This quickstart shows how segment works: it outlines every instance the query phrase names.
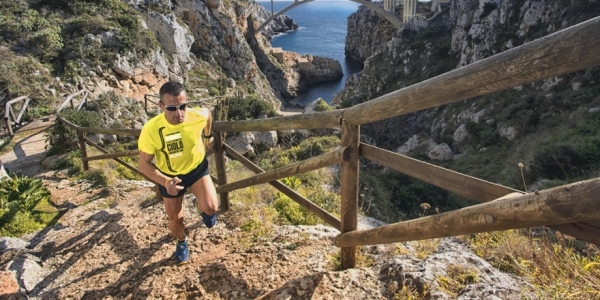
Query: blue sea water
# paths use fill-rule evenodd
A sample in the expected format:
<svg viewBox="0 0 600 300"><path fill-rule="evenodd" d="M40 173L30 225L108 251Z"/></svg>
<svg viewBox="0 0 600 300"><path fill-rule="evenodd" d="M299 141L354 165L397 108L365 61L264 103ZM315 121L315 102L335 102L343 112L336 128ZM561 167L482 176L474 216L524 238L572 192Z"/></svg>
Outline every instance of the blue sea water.
<svg viewBox="0 0 600 300"><path fill-rule="evenodd" d="M304 54L327 57L340 61L344 75L339 81L322 83L308 86L308 91L301 93L290 102L303 106L320 97L330 103L333 98L334 93L341 91L348 77L354 73L361 71L363 67L361 63L351 59L346 59L344 52L347 29L347 19L349 15L357 11L359 4L347 1L318 0L300 5L284 13L292 18L301 27L297 30L276 36L271 41L272 47L280 47L284 50ZM275 14L295 2L294 1L273 1L273 10ZM257 1L271 12L271 1Z"/></svg>

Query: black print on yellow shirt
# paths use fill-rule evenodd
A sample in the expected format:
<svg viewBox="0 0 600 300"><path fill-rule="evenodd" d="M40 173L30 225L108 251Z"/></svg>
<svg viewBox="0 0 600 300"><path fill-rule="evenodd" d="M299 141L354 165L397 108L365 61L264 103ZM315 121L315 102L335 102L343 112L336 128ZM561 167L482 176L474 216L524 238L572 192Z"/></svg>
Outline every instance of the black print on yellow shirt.
<svg viewBox="0 0 600 300"><path fill-rule="evenodd" d="M169 155L169 159L171 159L182 156L183 148L183 143L180 132L176 132L176 133L169 134L165 136L165 138L167 149Z"/></svg>

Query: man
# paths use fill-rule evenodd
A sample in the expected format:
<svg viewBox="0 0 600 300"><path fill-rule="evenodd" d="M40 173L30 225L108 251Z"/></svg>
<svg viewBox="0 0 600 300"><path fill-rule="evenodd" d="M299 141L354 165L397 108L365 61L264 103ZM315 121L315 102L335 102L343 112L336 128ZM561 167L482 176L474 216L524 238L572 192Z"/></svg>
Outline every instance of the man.
<svg viewBox="0 0 600 300"><path fill-rule="evenodd" d="M162 113L148 121L143 127L138 143L140 152L139 161L140 170L149 178L159 184L159 190L164 199L165 210L169 219L169 228L171 232L178 240L174 257L179 264L187 263L189 257L188 246L183 217L183 203L184 194L189 187L196 198L193 205L199 210L205 224L209 228L215 225L218 206L216 191L208 172L208 163L205 157L206 146L212 146L213 138L211 133L212 117L210 110L203 108L189 108L185 89L182 84L175 82L167 82L159 90L160 99L159 104ZM151 163L155 158L155 164Z"/></svg>

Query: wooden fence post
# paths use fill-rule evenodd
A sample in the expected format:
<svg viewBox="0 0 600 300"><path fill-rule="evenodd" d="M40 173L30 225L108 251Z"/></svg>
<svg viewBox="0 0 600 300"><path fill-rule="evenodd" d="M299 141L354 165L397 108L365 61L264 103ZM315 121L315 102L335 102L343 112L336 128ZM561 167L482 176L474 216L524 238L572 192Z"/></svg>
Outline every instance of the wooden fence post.
<svg viewBox="0 0 600 300"><path fill-rule="evenodd" d="M227 181L225 158L223 146L224 140L224 132L218 131L214 134L215 163L217 170L217 174L218 182L219 186L226 185ZM223 212L228 211L230 207L228 192L219 194L220 202L220 211Z"/></svg>
<svg viewBox="0 0 600 300"><path fill-rule="evenodd" d="M87 154L85 137L85 133L81 131L77 130L77 134L79 141L82 159L83 167L84 171L90 170L89 169L89 162L83 158L87 158Z"/></svg>
<svg viewBox="0 0 600 300"><path fill-rule="evenodd" d="M4 118L7 129L11 138L15 135L14 134L12 128L11 122L9 118L6 117Z"/></svg>
<svg viewBox="0 0 600 300"><path fill-rule="evenodd" d="M348 147L350 150L346 153L349 153L348 157L344 157L344 161L341 166L341 232L344 233L357 230L358 210L358 195L359 173L359 153L360 131L360 125L352 125L342 119L342 147ZM356 263L356 253L357 247L341 247L341 269L355 268Z"/></svg>

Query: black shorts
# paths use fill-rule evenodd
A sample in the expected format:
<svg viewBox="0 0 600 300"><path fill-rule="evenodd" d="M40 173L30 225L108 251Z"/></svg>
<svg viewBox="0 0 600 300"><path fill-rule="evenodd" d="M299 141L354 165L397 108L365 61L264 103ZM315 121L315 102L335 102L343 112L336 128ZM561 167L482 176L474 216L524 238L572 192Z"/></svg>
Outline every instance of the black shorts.
<svg viewBox="0 0 600 300"><path fill-rule="evenodd" d="M181 175L175 175L182 181L178 184L184 187L184 189L180 190L177 195L172 195L168 193L166 189L163 185L159 185L158 188L161 195L165 198L175 198L180 197L184 195L188 187L192 186L196 181L205 176L209 175L208 168L208 162L205 158L196 168L187 174ZM176 177L172 175L164 174L172 177Z"/></svg>

